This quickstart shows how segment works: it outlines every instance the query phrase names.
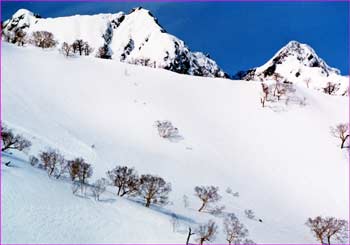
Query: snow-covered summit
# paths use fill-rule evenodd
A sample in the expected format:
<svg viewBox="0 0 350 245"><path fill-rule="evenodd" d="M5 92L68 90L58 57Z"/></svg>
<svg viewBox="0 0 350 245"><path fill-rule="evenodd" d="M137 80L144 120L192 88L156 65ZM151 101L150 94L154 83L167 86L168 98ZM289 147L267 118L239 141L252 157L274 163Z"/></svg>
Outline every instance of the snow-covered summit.
<svg viewBox="0 0 350 245"><path fill-rule="evenodd" d="M263 65L237 74L237 78L245 80L256 80L260 81L273 80L277 77L287 82L298 83L304 83L307 87L311 87L318 90L323 90L330 83L335 85L335 90L332 94L343 95L348 95L348 79L345 77L340 75L340 71L327 65L326 62L317 55L313 48L306 44L300 43L296 41L291 41L283 47L267 62Z"/></svg>
<svg viewBox="0 0 350 245"><path fill-rule="evenodd" d="M3 34L8 36L13 34L20 29L24 31L29 35L35 31L47 31L52 32L59 45L64 42L71 43L77 39L82 39L90 44L94 49L96 53L101 46L108 45L113 59L129 63L147 66L167 69L178 73L201 76L214 77L229 77L212 59L200 52L192 52L182 40L166 32L164 28L159 24L157 19L147 10L139 7L134 9L128 14L121 12L114 14L78 15L66 17L52 18L41 18L28 10L22 9L18 10L10 19L4 22L3 27Z"/></svg>

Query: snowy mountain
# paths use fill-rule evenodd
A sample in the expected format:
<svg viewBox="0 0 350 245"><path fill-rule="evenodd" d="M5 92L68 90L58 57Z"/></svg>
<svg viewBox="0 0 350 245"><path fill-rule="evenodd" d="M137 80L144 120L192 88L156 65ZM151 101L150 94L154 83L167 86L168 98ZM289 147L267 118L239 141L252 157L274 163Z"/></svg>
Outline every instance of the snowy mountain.
<svg viewBox="0 0 350 245"><path fill-rule="evenodd" d="M330 85L333 86L329 94L348 96L349 90L349 77L341 76L340 71L327 65L325 61L321 59L311 47L306 44L303 44L296 41L292 41L282 48L267 62L262 66L246 71L242 71L236 74L235 78L249 81L252 80L262 81L275 80L280 80L286 82L301 84L307 87L322 91Z"/></svg>
<svg viewBox="0 0 350 245"><path fill-rule="evenodd" d="M349 219L349 157L347 149L340 149L339 140L330 134L330 127L349 120L348 97L330 96L308 88L296 82L290 100L268 101L264 109L259 102L262 84L182 75L160 69L154 69L101 59L90 56L68 59L54 50L42 50L33 46L21 47L7 43L2 43L2 120L7 126L31 141L33 145L28 152L12 151L1 156L4 162L11 161L10 166L1 165L2 195L2 244L95 243L162 243L185 244L189 226L194 230L201 224L213 219L218 226L217 235L208 243L227 244L223 226L223 217L228 213L234 213L249 231L249 238L260 244L301 244L319 243L305 224L306 218L320 215ZM89 183L106 176L106 172L118 165L133 167L141 174L148 173L160 176L171 183L172 190L169 194L169 203L163 207L155 204L148 208L135 197L118 197L116 187L110 186L97 202L88 191L86 195L73 195L71 180L50 178L45 171L29 165L29 155L36 155L50 147L58 150L69 160L81 156L94 167ZM84 40L90 38L84 28L89 28L93 33L105 31L101 23L111 23L110 18L116 19L118 15L79 16L42 20L32 17L28 31L43 25L63 40L78 32ZM194 187L200 185L213 185L219 187L220 200L212 205L226 207L221 215L197 211L202 203L194 194ZM155 126L156 120L169 120L178 129L179 137L167 139L160 137ZM130 16L149 13L137 10L130 15L125 15L125 19L113 33L128 31L122 27ZM318 71L336 75L336 72L319 63ZM109 46L118 54L118 48L117 34ZM94 34L89 41L102 44L104 40ZM148 40L160 36L174 40L172 36L152 33ZM250 218L245 214L250 208L255 214L255 218ZM142 42L132 30L134 43ZM197 233L190 238L190 243L197 243ZM59 32L65 25L68 35ZM303 103L296 103L298 97L303 98ZM289 58L279 60L284 64ZM197 59L205 58L195 54ZM226 191L228 187L234 192Z"/></svg>
<svg viewBox="0 0 350 245"><path fill-rule="evenodd" d="M77 39L81 39L88 42L94 49L96 53L99 48L105 45L108 46L112 59L119 60L128 63L136 64L167 69L179 73L199 76L214 77L229 77L210 57L199 52L193 52L187 47L183 41L165 31L158 23L157 19L147 10L140 7L134 9L128 14L121 12L113 14L83 15L55 18L42 18L25 9L20 9L8 20L3 23L3 35L8 37L15 35L16 31L23 30L28 36L35 31L47 31L51 32L58 43L58 48L63 42L72 43Z"/></svg>

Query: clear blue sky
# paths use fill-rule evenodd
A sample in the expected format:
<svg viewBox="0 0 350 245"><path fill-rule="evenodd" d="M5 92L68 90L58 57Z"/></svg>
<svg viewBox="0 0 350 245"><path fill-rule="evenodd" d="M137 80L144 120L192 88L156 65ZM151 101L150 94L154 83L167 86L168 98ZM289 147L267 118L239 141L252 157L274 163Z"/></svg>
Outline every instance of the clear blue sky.
<svg viewBox="0 0 350 245"><path fill-rule="evenodd" d="M133 7L142 6L150 10L158 18L161 25L170 33L182 39L194 51L201 51L210 54L227 73L232 74L238 71L262 65L284 45L291 40L295 40L311 45L315 50L328 64L341 70L342 74L349 74L349 46L349 25L348 20L349 2L295 2L283 3L273 2L267 3L245 2L200 2L172 3L100 2L96 3L74 2L2 2L2 20L8 19L18 8L26 8L45 17L53 17L77 14L91 14L105 12L116 12L121 11L128 12Z"/></svg>

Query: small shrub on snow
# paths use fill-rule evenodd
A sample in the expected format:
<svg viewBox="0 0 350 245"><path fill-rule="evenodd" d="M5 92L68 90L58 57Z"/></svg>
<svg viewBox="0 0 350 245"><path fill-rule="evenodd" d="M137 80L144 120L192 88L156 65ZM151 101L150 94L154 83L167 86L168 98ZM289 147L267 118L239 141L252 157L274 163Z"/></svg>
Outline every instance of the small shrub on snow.
<svg viewBox="0 0 350 245"><path fill-rule="evenodd" d="M159 121L159 120L155 122L155 126L156 126L158 130L159 136L165 138L169 138L178 136L178 129L172 125L173 124L169 121Z"/></svg>
<svg viewBox="0 0 350 245"><path fill-rule="evenodd" d="M37 166L39 163L39 159L38 158L34 156L30 156L29 158L29 162L31 166Z"/></svg>
<svg viewBox="0 0 350 245"><path fill-rule="evenodd" d="M251 219L255 219L255 215L253 211L254 210L249 209L245 209L247 210L244 210L244 212L247 218Z"/></svg>

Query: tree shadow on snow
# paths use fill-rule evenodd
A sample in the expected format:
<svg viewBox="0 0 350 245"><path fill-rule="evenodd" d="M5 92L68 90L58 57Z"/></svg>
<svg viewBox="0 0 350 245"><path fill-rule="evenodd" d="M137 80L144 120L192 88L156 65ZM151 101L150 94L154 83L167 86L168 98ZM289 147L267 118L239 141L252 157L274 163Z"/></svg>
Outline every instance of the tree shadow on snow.
<svg viewBox="0 0 350 245"><path fill-rule="evenodd" d="M180 215L164 208L160 206L157 206L153 204L153 205L150 206L149 209L163 214L167 216L169 216L169 218L173 218L175 216L180 221L186 222L189 223L196 224L196 222L192 219L182 215ZM148 208L146 207L145 207L145 203L141 200L137 199L133 199L127 198L127 200L128 200L143 206L143 207Z"/></svg>

